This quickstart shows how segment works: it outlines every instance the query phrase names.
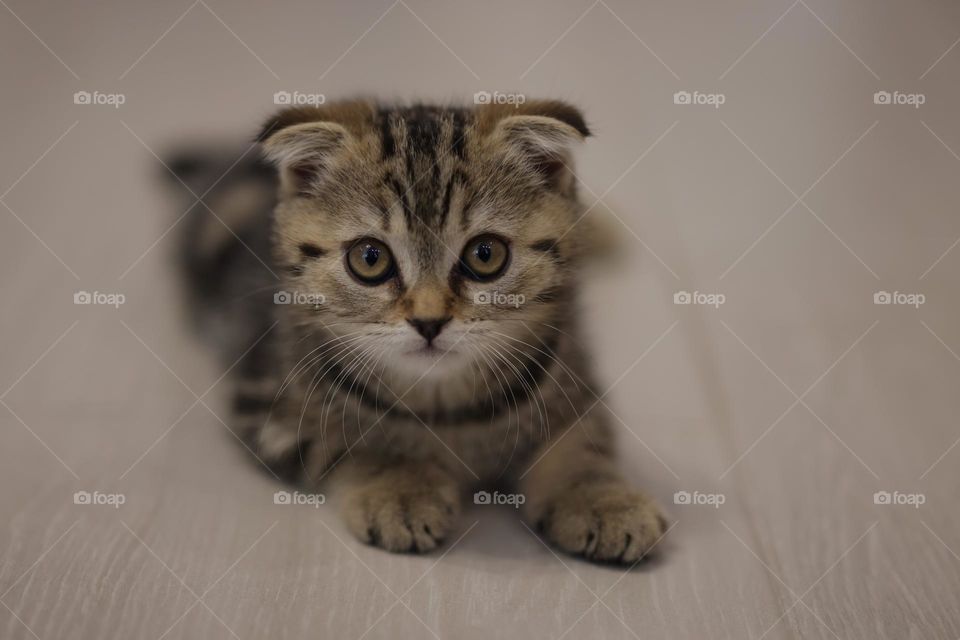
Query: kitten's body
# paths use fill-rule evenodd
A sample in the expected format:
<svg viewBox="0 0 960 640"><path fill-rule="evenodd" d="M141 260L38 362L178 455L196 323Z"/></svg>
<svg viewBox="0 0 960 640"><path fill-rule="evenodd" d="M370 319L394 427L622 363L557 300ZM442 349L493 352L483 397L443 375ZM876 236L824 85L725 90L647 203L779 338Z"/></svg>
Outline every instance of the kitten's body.
<svg viewBox="0 0 960 640"><path fill-rule="evenodd" d="M186 244L186 264L194 282L192 305L220 310L208 333L218 333L227 365L239 358L235 418L255 456L272 469L306 481L341 480L347 525L360 538L392 550L429 550L450 531L462 496L480 485L503 484L526 495L525 516L562 549L600 560L636 561L658 540L665 527L655 505L623 484L613 467L611 433L580 343L574 313L577 272L583 256L583 235L575 230L581 214L569 168L569 146L588 133L579 112L560 102L533 102L519 109L488 106L471 109L383 106L360 101L315 108L286 110L269 122L260 138L268 158L279 168L279 177L260 164L216 185L204 201L238 236L234 237L202 210ZM395 276L373 286L352 276L345 255L360 238L373 238L389 249ZM495 280L484 282L463 266L464 245L488 233L502 239L510 255ZM179 163L184 179L199 196L218 175L203 176L200 163ZM264 250L269 229L273 251Z"/></svg>

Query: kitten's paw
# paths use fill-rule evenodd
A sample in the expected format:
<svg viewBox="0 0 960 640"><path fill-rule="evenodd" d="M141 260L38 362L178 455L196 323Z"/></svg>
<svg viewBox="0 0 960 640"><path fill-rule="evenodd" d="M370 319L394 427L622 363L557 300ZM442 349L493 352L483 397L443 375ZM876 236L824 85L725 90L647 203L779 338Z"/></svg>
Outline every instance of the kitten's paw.
<svg viewBox="0 0 960 640"><path fill-rule="evenodd" d="M429 486L400 488L377 485L358 488L349 495L344 514L347 526L355 536L363 542L395 552L427 552L441 544L451 529L458 510L456 492L443 491Z"/></svg>
<svg viewBox="0 0 960 640"><path fill-rule="evenodd" d="M656 504L644 494L618 484L598 484L577 487L561 494L554 498L537 524L547 539L562 550L594 561L632 564L644 557L667 531L667 523Z"/></svg>

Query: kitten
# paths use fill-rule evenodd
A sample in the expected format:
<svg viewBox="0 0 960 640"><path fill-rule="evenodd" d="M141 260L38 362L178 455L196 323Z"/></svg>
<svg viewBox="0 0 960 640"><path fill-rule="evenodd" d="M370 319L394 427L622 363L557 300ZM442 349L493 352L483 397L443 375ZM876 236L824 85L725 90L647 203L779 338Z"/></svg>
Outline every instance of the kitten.
<svg viewBox="0 0 960 640"><path fill-rule="evenodd" d="M190 282L188 304L200 328L217 344L236 377L235 420L251 451L277 475L310 484L329 479L340 486L345 524L359 540L393 551L430 551L454 530L463 498L481 486L508 487L524 497L522 516L559 549L598 561L632 563L643 557L665 532L666 522L651 499L626 485L615 468L612 433L580 343L575 306L579 272L589 243L571 169L571 149L590 134L578 110L557 100L474 107L390 106L364 101L285 109L269 120L257 139L268 162L184 156L171 164L175 173L202 201L187 224L182 260Z"/></svg>

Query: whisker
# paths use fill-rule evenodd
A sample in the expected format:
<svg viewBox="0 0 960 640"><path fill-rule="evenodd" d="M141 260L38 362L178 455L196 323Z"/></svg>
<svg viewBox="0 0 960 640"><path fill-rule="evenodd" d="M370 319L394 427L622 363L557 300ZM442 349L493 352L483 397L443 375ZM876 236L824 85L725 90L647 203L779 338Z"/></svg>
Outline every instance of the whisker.
<svg viewBox="0 0 960 640"><path fill-rule="evenodd" d="M535 359L531 360L550 378L567 401L573 412L578 418L580 417L577 408L563 387L559 382L549 371L546 367ZM571 373L567 371L564 364L558 359L546 352L542 351L531 345L521 340L513 338L505 334L497 334L513 339L548 356L560 366L562 371L566 371L579 392L579 386ZM503 346L517 351L522 353L519 348L509 344L504 343L494 337L495 341Z"/></svg>

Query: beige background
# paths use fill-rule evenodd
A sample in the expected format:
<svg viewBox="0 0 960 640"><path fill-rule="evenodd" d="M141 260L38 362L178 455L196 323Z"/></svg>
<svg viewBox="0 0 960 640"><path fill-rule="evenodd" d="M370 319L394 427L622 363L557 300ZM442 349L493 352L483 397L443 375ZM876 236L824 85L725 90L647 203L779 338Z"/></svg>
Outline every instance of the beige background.
<svg viewBox="0 0 960 640"><path fill-rule="evenodd" d="M6 638L576 638L957 638L960 634L960 522L957 515L960 414L960 215L960 6L950 2L857 1L493 2L99 2L56 3L3 0L0 10L1 157L0 162L0 434L0 637ZM272 108L276 90L468 101L478 89L565 98L582 106L596 134L579 157L584 200L617 214L628 257L595 279L584 306L609 404L620 417L624 466L668 508L674 523L659 560L628 573L553 556L506 508L471 508L449 553L423 557L391 556L351 541L331 509L274 505L275 482L251 466L217 417L227 415L222 372L179 324L169 260L177 215L161 186L164 169L156 157L178 141L246 137ZM73 504L79 490L124 493L122 508ZM123 293L121 308L72 304L79 290ZM672 304L678 290L724 294L721 308ZM724 494L722 507L672 504L675 491ZM124 94L122 107L73 104L79 90ZM724 94L722 107L673 104L681 90ZM925 295L922 307L873 304L880 290ZM879 90L924 94L923 106L873 104ZM880 490L925 496L920 508L873 504Z"/></svg>

